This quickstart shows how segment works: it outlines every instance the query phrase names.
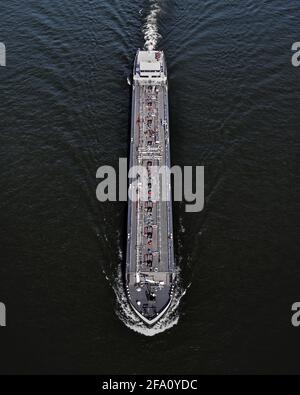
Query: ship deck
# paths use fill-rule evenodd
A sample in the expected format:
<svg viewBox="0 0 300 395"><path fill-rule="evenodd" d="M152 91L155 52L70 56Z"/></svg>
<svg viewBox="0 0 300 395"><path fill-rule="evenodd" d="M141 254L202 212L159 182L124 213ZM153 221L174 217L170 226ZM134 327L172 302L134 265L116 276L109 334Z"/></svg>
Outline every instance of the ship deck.
<svg viewBox="0 0 300 395"><path fill-rule="evenodd" d="M131 144L132 160L131 166L142 165L148 173L147 164L151 161L152 165L160 167L169 164L169 151L168 146L169 142L167 130L168 121L167 90L166 86L155 85L151 85L151 92L148 85L137 86L134 87L133 108L133 120L134 124ZM131 241L129 250L130 254L130 272L136 273L138 271L148 273L157 272L166 273L170 271L169 248L169 231L168 227L169 219L169 202L157 201L144 201L139 198L137 202L130 202L131 208L131 218L130 222L131 234ZM153 256L153 265L147 267L144 257L148 252L149 248ZM152 226L152 241L150 245L144 229ZM137 188L137 196L141 192ZM152 209L150 213L147 210Z"/></svg>

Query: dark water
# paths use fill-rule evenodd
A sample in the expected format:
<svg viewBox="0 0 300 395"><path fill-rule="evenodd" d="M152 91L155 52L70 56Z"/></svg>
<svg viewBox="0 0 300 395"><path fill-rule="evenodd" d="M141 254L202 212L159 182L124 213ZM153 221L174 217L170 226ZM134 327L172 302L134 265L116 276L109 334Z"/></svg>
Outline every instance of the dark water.
<svg viewBox="0 0 300 395"><path fill-rule="evenodd" d="M198 214L186 214L182 203L175 205L176 256L181 268L181 300L175 315L156 336L146 337L121 310L118 300L122 298L120 280L127 206L122 203L100 204L96 199L96 169L103 164L117 166L119 157L126 157L128 150L130 107L130 90L125 78L130 74L136 49L144 46L143 27L150 10L150 1L9 0L1 2L0 39L7 47L7 68L0 68L0 162L1 166L0 215L1 230L0 299L7 306L7 328L0 328L1 361L0 372L12 373L299 373L300 329L291 327L291 304L300 300L299 231L299 181L300 70L291 65L291 45L300 39L300 4L298 0L243 0L239 1L211 0L159 0L156 25L160 36L157 47L166 51L170 75L172 156L174 165L205 165L206 189L206 209Z"/></svg>

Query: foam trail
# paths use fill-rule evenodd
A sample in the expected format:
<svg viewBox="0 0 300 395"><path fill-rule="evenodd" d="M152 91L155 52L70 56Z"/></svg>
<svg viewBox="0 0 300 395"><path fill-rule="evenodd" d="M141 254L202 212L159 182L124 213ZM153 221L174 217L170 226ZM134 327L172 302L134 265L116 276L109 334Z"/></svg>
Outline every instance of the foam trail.
<svg viewBox="0 0 300 395"><path fill-rule="evenodd" d="M159 0L151 0L150 11L146 19L143 30L145 43L144 48L146 50L154 50L156 47L158 41L161 37L161 36L158 31L158 17L161 11L160 2Z"/></svg>

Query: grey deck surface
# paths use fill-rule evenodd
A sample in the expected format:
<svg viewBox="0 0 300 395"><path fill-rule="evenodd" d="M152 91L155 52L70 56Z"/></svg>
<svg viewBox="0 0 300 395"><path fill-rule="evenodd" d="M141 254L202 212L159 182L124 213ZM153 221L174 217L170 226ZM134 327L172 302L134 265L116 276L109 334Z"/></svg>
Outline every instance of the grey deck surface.
<svg viewBox="0 0 300 395"><path fill-rule="evenodd" d="M131 232L130 255L130 272L136 273L138 270L147 273L169 272L168 239L169 241L167 203L160 200L153 203L152 221L148 216L145 206L146 201L130 202L131 208ZM134 115L133 119L134 125L134 140L132 144L133 165L141 165L147 168L147 162L150 161L156 166L166 165L165 128L165 122L168 123L168 115L166 109L167 88L164 86L153 86L154 93L149 93L148 85L140 86L136 85L134 89ZM150 246L147 243L147 239L144 235L144 230L147 225L157 228L157 243L155 239ZM144 264L140 265L141 259L142 261L149 248L154 255L156 264L151 271ZM149 136L147 124L147 120L153 118L151 130L157 130L158 133L151 146L148 146ZM146 105L151 102L153 106Z"/></svg>

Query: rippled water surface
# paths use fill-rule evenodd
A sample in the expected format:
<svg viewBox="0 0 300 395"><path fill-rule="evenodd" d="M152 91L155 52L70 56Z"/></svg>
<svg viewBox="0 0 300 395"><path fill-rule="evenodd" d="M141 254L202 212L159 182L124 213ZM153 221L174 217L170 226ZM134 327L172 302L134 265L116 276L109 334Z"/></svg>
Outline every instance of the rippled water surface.
<svg viewBox="0 0 300 395"><path fill-rule="evenodd" d="M0 18L0 40L7 46L7 68L0 67L0 184L1 255L0 274L0 301L6 302L8 327L0 333L1 354L6 355L0 364L1 372L18 373L299 373L300 331L290 325L290 306L300 298L299 235L299 181L300 69L291 65L291 45L300 39L300 5L298 0L242 0L237 2L222 0L110 0L39 0L12 0L3 2ZM205 166L205 210L197 214L186 214L182 203L174 207L176 259L181 273L177 301L164 321L150 331L138 324L127 307L120 278L124 254L124 237L126 230L126 203L100 204L96 199L96 169L102 165L118 166L118 159L128 155L130 111L130 88L127 84L136 50L142 47L164 49L167 57L170 81L172 164Z"/></svg>

